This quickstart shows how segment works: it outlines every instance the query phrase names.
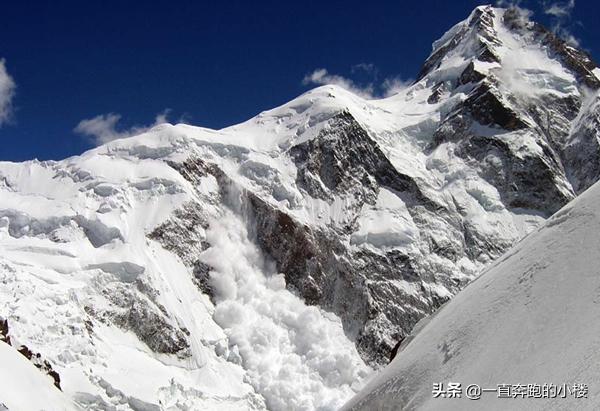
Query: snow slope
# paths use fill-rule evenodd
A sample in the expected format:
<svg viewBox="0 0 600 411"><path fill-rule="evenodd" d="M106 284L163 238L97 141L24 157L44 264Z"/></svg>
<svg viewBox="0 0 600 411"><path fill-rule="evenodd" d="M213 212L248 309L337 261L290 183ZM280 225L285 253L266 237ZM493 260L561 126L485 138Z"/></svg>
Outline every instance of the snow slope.
<svg viewBox="0 0 600 411"><path fill-rule="evenodd" d="M600 185L596 184L553 216L538 230L520 242L425 323L400 350L395 360L377 376L342 409L349 410L431 410L435 409L454 410L480 409L493 410L517 409L530 410L598 409L600 405L600 375L596 366L600 360L600 325L597 321L600 315L600 256L597 251L600 246ZM543 399L537 398L500 399L495 392L483 393L480 400L449 398L432 398L433 383L462 382L463 388L470 384L477 384L485 388L496 388L498 384L586 384L589 388L588 398L577 398L572 394L566 394L566 398Z"/></svg>
<svg viewBox="0 0 600 411"><path fill-rule="evenodd" d="M63 394L52 384L52 380L40 373L35 366L13 348L0 341L0 364L2 364L2 372L0 372L0 387L2 387L2 397L0 401L0 410L43 410L72 411L78 409L67 396Z"/></svg>

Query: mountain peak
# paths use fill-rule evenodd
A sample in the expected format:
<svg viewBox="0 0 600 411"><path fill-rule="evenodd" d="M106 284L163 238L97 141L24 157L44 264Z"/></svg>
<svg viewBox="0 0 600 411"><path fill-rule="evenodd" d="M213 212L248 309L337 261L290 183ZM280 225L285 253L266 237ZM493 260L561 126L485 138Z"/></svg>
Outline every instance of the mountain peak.
<svg viewBox="0 0 600 411"><path fill-rule="evenodd" d="M432 51L430 55L426 60L419 74L418 79L422 78L434 70L439 66L446 56L458 53L465 57L476 58L482 53L484 53L484 60L497 60L497 57L490 55L489 45L495 43L500 43L497 37L497 32L495 28L497 21L496 17L504 13L504 9L498 9L491 6L479 6L472 11L468 18L457 24L450 29L439 39L432 44Z"/></svg>
<svg viewBox="0 0 600 411"><path fill-rule="evenodd" d="M454 26L432 45L432 52L425 62L418 76L418 81L430 75L437 79L441 75L457 78L463 73L457 73L459 66L465 68L471 63L476 64L478 62L491 68L497 63L509 69L514 68L515 63L522 65L528 61L532 61L538 65L540 59L551 60L560 64L564 69L587 87L594 89L600 88L599 73L594 71L597 65L588 54L557 36L540 24L529 20L529 13L517 7L506 8L498 8L487 5L475 8L468 18ZM520 60L514 56L519 56ZM525 56L524 51L528 52Z"/></svg>

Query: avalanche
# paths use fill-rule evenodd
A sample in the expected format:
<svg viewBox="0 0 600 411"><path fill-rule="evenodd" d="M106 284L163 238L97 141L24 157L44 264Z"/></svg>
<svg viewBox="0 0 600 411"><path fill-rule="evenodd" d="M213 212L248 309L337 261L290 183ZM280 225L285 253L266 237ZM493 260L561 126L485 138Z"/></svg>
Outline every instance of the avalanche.
<svg viewBox="0 0 600 411"><path fill-rule="evenodd" d="M164 126L127 144L135 155L110 155L119 149L119 143L67 160L66 164L30 162L22 165L4 164L3 173L5 183L0 236L0 302L15 348L22 344L49 359L62 378L62 390L84 409L261 409L284 410L338 409L358 388L370 372L345 334L338 318L306 303L286 289L285 279L253 243L247 232L250 221L232 195L227 195L216 209L218 184L209 176L195 188L163 161L146 157L151 150L139 141L155 144L174 127ZM203 234L211 247L200 254L201 260L213 267L210 280L216 298L212 301L194 284L188 268L178 258L147 237L151 231L187 201L198 200L212 213L209 229ZM173 158L195 149L189 140L177 143L176 137L161 148Z"/></svg>

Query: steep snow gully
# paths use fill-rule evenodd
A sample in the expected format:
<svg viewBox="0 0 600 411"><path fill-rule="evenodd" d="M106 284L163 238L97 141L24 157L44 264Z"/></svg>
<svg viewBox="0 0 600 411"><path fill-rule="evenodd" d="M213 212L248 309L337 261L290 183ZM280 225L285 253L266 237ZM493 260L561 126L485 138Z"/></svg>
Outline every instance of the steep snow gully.
<svg viewBox="0 0 600 411"><path fill-rule="evenodd" d="M138 136L117 140L63 161L0 162L0 409L173 410L337 410L352 398L348 409L465 408L483 404L463 400L439 402L431 398L431 382L498 383L584 383L595 383L597 295L594 273L597 182L600 176L600 71L590 57L515 10L480 6L436 42L415 83L385 100L366 100L334 85L319 87L243 123L220 130L164 123ZM508 408L597 407L597 393L586 402L511 402ZM396 360L381 372L398 341L405 339ZM507 403L491 400L488 407L502 408ZM461 291L492 263L486 274Z"/></svg>

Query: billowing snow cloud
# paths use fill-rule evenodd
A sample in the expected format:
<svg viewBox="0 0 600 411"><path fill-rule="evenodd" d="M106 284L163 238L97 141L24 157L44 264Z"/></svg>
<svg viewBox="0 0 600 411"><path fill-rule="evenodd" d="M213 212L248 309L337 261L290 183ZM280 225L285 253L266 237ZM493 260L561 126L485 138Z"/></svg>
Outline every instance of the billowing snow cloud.
<svg viewBox="0 0 600 411"><path fill-rule="evenodd" d="M523 26L530 22L530 18L533 16L534 12L531 10L523 6L521 0L497 0L495 4L498 7L505 8L509 8L516 9L518 12L517 16L519 23Z"/></svg>
<svg viewBox="0 0 600 411"><path fill-rule="evenodd" d="M552 18L552 32L573 46L578 47L580 42L571 32L568 27L575 4L575 0L559 1L540 0L539 2L542 12ZM510 8L517 8L521 13L522 18L526 21L533 15L532 11L520 5L524 2L520 0L497 0L495 4L499 7Z"/></svg>
<svg viewBox="0 0 600 411"><path fill-rule="evenodd" d="M0 58L0 126L5 123L11 118L12 114L12 100L14 96L15 92L16 85L13 79L9 74L6 69L5 60Z"/></svg>
<svg viewBox="0 0 600 411"><path fill-rule="evenodd" d="M361 71L372 76L374 80L364 85L359 84L353 80L339 75L330 73L326 68L320 68L305 76L301 83L304 85L326 85L331 84L336 85L364 98L371 99L390 96L397 93L408 86L412 82L399 79L399 77L387 78L379 84L375 82L377 79L378 69L371 63L360 63L352 67L351 72L354 73Z"/></svg>
<svg viewBox="0 0 600 411"><path fill-rule="evenodd" d="M395 77L391 78L386 78L382 84L382 88L383 96L386 97L396 94L408 87L412 82L412 80L403 80L399 77Z"/></svg>
<svg viewBox="0 0 600 411"><path fill-rule="evenodd" d="M157 114L153 123L147 126L135 126L129 129L121 130L117 130L117 124L121 118L120 114L111 113L100 115L90 119L84 119L75 127L74 132L92 138L95 144L99 145L104 144L113 140L128 137L142 133L159 124L166 123L170 110L167 109L162 112Z"/></svg>

